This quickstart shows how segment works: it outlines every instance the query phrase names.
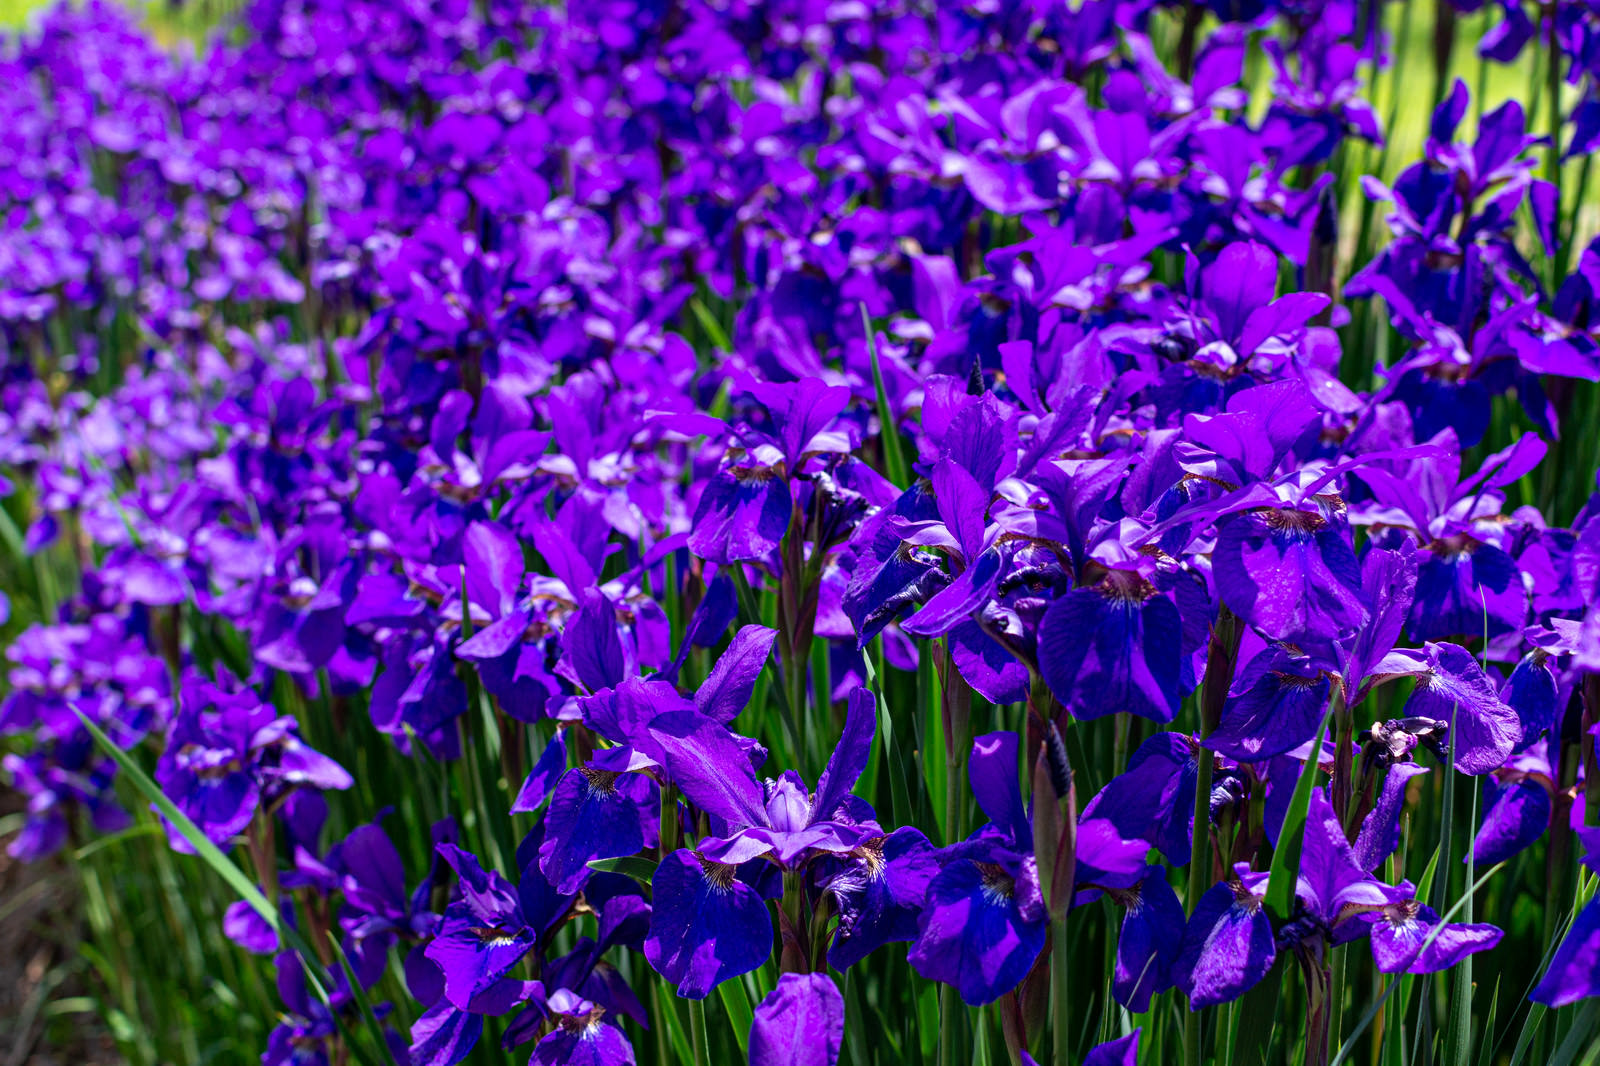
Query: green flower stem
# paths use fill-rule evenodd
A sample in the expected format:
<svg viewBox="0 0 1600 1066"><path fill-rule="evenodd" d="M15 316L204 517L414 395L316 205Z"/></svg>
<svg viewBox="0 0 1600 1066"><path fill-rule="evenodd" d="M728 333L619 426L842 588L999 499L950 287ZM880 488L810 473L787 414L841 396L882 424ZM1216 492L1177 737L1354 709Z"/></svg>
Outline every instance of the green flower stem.
<svg viewBox="0 0 1600 1066"><path fill-rule="evenodd" d="M1053 1066L1070 1066L1072 1061L1070 1024L1070 968L1067 947L1067 920L1064 916L1051 922L1051 941L1050 952L1052 1059Z"/></svg>
<svg viewBox="0 0 1600 1066"><path fill-rule="evenodd" d="M964 1007L955 988L949 985L942 985L940 989L940 1017L939 1066L958 1066L961 1062L961 1017L964 1013Z"/></svg>
<svg viewBox="0 0 1600 1066"><path fill-rule="evenodd" d="M708 1037L705 1016L705 1008L704 1001L700 999L689 999L688 1003L690 1018L690 1034L695 1066L708 1066L709 1060Z"/></svg>
<svg viewBox="0 0 1600 1066"><path fill-rule="evenodd" d="M1199 702L1202 742L1217 727L1236 664L1241 633L1240 623L1227 607L1223 606L1212 629L1205 676ZM1200 897L1210 885L1213 861L1209 828L1209 803L1213 774L1213 756L1202 747L1197 756L1197 777L1192 826L1192 846L1184 906L1192 913ZM1184 1066L1201 1066L1200 1036L1201 1019L1198 1011L1188 1011L1184 1021Z"/></svg>
<svg viewBox="0 0 1600 1066"><path fill-rule="evenodd" d="M966 767L970 744L970 716L972 691L955 668L945 640L941 639L934 647L935 661L941 684L942 710L946 744L945 819L947 841L953 843L965 838L964 825L966 781Z"/></svg>

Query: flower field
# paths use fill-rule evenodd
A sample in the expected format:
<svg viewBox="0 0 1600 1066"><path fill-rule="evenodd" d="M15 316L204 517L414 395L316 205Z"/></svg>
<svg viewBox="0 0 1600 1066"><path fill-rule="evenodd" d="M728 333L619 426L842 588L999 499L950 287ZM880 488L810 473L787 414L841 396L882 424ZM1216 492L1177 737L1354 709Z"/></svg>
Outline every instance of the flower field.
<svg viewBox="0 0 1600 1066"><path fill-rule="evenodd" d="M0 892L0 920L47 946L0 1032L0 1066L54 1062L88 1032L128 1064L665 1066L1255 1066L1600 1064L1600 175L1600 7L1589 0L261 0L129 10L95 0L38 10L0 42L0 883L27 868L70 901L39 918L27 890Z"/></svg>

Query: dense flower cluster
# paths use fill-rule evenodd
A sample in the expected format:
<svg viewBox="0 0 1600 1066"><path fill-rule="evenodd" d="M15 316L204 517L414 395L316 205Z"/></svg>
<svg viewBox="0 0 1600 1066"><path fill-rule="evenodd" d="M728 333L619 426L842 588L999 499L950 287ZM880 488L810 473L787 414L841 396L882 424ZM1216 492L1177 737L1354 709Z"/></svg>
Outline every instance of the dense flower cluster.
<svg viewBox="0 0 1600 1066"><path fill-rule="evenodd" d="M1502 929L1448 912L1453 871L1404 862L1410 812L1481 789L1468 861L1483 870L1541 845L1600 870L1600 496L1559 527L1527 489L1600 367L1600 243L1573 255L1546 144L1515 100L1482 114L1465 84L1441 85L1420 161L1362 184L1391 236L1340 282L1339 166L1386 136L1363 83L1389 61L1391 41L1356 0L1257 3L647 0L256 0L204 57L160 50L111 6L62 6L0 50L0 455L14 557L78 572L11 643L0 731L17 738L3 765L29 811L11 852L31 860L128 821L115 767L82 720L149 758L161 789L211 843L243 843L281 923L235 903L227 934L276 965L284 1009L263 1063L340 1062L378 987L409 997L372 1012L397 1062L452 1066L490 1032L540 1065L634 1063L636 1036L727 983L762 993L737 1038L755 1066L840 1061L851 969L892 943L917 977L951 987L943 1012L992 1003L1015 1062L1076 1046L1090 1064L1133 1063L1140 1034L1082 1042L1060 998L1070 928L1111 915L1113 953L1071 981L1141 1016L1161 997L1200 1012L1299 967L1308 1063L1328 1060L1332 955L1380 974L1435 974L1501 942ZM476 775L492 808L406 824L329 753L360 717L421 772ZM1557 138L1576 157L1600 142L1600 76L1590 7L1561 2L1547 21L1576 106ZM1600 900L1580 907L1531 996L1552 1008L1600 993ZM1483 55L1504 62L1537 45L1545 23L1508 0ZM1393 326L1377 376L1351 374L1354 315ZM344 964L296 953L284 926L338 945ZM400 838L427 839L433 868L406 870Z"/></svg>

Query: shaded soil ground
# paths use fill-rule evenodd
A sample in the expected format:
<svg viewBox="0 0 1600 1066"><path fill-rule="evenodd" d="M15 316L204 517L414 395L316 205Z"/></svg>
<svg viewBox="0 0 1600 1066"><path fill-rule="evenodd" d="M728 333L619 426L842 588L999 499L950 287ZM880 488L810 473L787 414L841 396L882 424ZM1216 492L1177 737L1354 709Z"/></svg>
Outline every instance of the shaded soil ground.
<svg viewBox="0 0 1600 1066"><path fill-rule="evenodd" d="M82 936L83 919L77 878L66 859L60 856L37 864L22 864L5 853L10 833L0 836L0 1066L110 1066L123 1061L96 1014L94 1002L88 996L89 972L78 946ZM17 796L0 790L0 818L16 810Z"/></svg>

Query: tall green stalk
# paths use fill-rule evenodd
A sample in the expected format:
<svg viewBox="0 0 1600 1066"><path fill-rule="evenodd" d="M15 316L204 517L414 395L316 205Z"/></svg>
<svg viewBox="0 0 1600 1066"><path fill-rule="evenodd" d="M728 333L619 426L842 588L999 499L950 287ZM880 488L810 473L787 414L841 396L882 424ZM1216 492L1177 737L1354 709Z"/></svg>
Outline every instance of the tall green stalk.
<svg viewBox="0 0 1600 1066"><path fill-rule="evenodd" d="M710 1063L704 999L688 999L688 1006L690 1021L690 1032L693 1055L694 1066L706 1066Z"/></svg>
<svg viewBox="0 0 1600 1066"><path fill-rule="evenodd" d="M1052 1058L1053 1066L1070 1066L1072 1061L1071 1048L1070 1016L1071 976L1067 947L1068 941L1067 919L1064 915L1058 919L1052 919L1050 927L1051 937L1050 957Z"/></svg>
<svg viewBox="0 0 1600 1066"><path fill-rule="evenodd" d="M1239 621L1226 606L1222 606L1212 629L1205 676L1199 702L1201 744L1218 725L1228 689L1232 682L1242 631ZM1213 864L1209 826L1209 803L1213 774L1213 756L1202 746L1197 755L1197 777L1193 813L1191 855L1184 906L1192 913L1200 897L1210 885ZM1202 1059L1200 1045L1201 1017L1198 1011L1190 1010L1184 1020L1184 1066L1200 1066Z"/></svg>

